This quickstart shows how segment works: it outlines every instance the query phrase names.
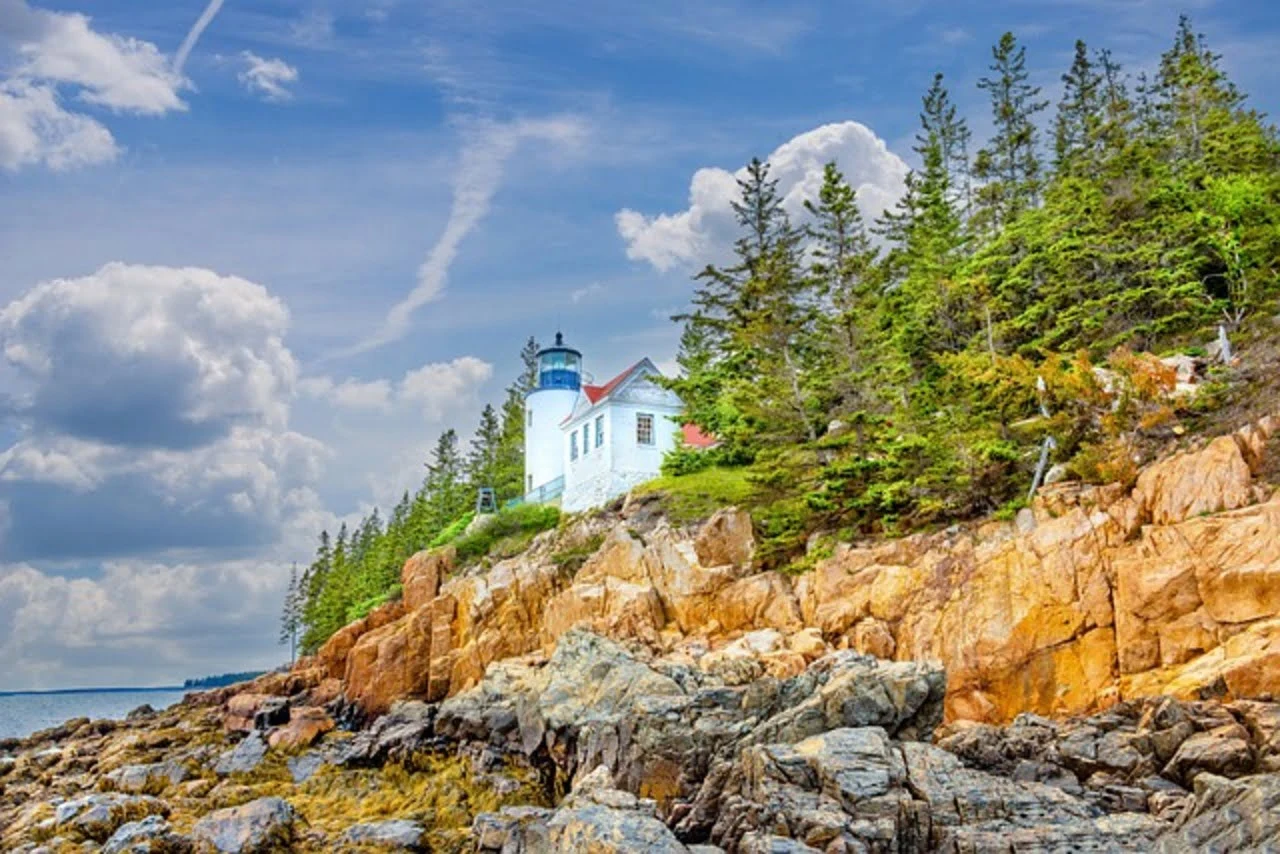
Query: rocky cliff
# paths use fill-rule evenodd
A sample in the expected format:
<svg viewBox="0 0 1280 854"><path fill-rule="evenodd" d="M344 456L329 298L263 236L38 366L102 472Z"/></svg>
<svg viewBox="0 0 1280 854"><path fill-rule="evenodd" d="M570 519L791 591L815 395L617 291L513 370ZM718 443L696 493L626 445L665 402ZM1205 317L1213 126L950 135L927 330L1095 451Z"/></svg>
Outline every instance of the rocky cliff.
<svg viewBox="0 0 1280 854"><path fill-rule="evenodd" d="M297 675L313 683L328 682L368 715L380 714L399 698L438 700L475 686L492 663L549 648L576 625L685 659L706 671L744 678L793 675L830 650L850 648L886 659L939 661L947 670L947 719L1003 722L1022 712L1059 716L1095 711L1122 700L1165 694L1187 699L1268 697L1280 688L1280 499L1259 477L1280 438L1280 418L1273 417L1168 457L1144 470L1133 487L1060 485L1046 489L1015 519L871 544L840 544L808 574L798 577L754 570L751 519L739 510L724 510L696 530L671 526L648 503L630 502L620 512L581 519L539 538L526 553L485 570L458 571L448 549L417 555L403 567L404 598L341 630ZM742 649L743 634L772 629L753 649Z"/></svg>
<svg viewBox="0 0 1280 854"><path fill-rule="evenodd" d="M1280 578L1280 496L1266 484L1280 445L1280 418L1168 454L1128 486L1048 488L1017 518L884 542L838 544L801 577L757 570L751 518L727 508L695 528L670 525L653 501L629 501L621 510L580 517L536 539L523 555L488 566L460 567L449 548L415 555L403 569L403 597L339 631L312 659L244 685L193 695L173 711L140 710L126 722L77 721L22 741L0 742L0 847L13 851L192 852L354 851L609 852L920 852L1277 850L1280 836Z"/></svg>

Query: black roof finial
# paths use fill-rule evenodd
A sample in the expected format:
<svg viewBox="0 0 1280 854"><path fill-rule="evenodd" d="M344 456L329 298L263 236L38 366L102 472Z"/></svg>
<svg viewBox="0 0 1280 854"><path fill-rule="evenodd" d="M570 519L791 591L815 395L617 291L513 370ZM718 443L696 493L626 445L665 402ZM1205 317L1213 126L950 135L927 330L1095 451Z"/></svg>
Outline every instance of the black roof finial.
<svg viewBox="0 0 1280 854"><path fill-rule="evenodd" d="M560 347L564 346L563 335L560 331L557 331L555 338L555 346Z"/></svg>

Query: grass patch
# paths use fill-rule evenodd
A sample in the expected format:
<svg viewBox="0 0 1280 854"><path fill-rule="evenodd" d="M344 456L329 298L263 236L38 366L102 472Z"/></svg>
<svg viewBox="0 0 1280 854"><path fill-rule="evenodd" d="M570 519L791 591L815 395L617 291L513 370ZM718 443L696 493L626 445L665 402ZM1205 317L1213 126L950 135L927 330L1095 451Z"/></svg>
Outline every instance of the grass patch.
<svg viewBox="0 0 1280 854"><path fill-rule="evenodd" d="M633 493L638 495L653 494L659 495L662 508L672 521L681 524L701 521L723 507L750 504L757 491L749 479L749 469L742 467L712 467L700 471L661 477L637 487Z"/></svg>
<svg viewBox="0 0 1280 854"><path fill-rule="evenodd" d="M484 525L470 534L465 534L454 541L460 565L473 563L487 557L503 558L512 556L523 551L537 534L555 527L561 518L559 509L549 505L524 504L499 511Z"/></svg>

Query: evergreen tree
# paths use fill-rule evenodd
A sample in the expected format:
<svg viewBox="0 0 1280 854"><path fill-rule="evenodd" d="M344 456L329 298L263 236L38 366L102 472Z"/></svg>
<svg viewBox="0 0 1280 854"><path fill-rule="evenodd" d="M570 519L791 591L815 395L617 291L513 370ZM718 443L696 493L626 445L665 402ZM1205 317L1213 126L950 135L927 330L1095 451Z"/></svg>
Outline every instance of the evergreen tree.
<svg viewBox="0 0 1280 854"><path fill-rule="evenodd" d="M494 489L499 482L501 446L503 438L503 430L497 414L492 405L486 405L482 413L476 433L472 440L466 464L466 472L471 485L476 489L487 487Z"/></svg>
<svg viewBox="0 0 1280 854"><path fill-rule="evenodd" d="M1047 101L1038 100L1041 89L1030 84L1026 67L1025 48L1021 47L1012 33L1006 32L992 50L993 64L989 67L994 76L981 78L978 85L991 99L995 135L986 147L979 152L974 165L975 176L984 183L976 195L978 214L982 225L988 229L998 228L1037 203L1043 179L1037 147L1036 114L1047 107Z"/></svg>
<svg viewBox="0 0 1280 854"><path fill-rule="evenodd" d="M842 415L862 411L869 402L868 378L872 375L873 354L869 339L877 285L877 250L871 245L853 189L833 161L824 166L823 183L816 202L806 201L805 206L813 220L807 229L812 257L811 272L823 310L819 316L819 334L824 356L821 383L827 397L825 408Z"/></svg>
<svg viewBox="0 0 1280 854"><path fill-rule="evenodd" d="M289 580L282 609L279 642L290 647L291 662L296 654L296 650L298 635L302 625L303 592L301 588L296 562L291 568Z"/></svg>
<svg viewBox="0 0 1280 854"><path fill-rule="evenodd" d="M1063 75L1064 91L1058 106L1054 129L1054 166L1059 174L1095 174L1098 158L1096 148L1101 141L1101 132L1104 125L1104 78L1094 67L1085 42L1077 39L1073 64L1067 73Z"/></svg>
<svg viewBox="0 0 1280 854"><path fill-rule="evenodd" d="M465 476L463 460L459 451L456 431L450 429L441 434L433 451L431 460L427 464L427 474L424 484L432 515L432 527L436 530L443 529L468 509L470 503Z"/></svg>

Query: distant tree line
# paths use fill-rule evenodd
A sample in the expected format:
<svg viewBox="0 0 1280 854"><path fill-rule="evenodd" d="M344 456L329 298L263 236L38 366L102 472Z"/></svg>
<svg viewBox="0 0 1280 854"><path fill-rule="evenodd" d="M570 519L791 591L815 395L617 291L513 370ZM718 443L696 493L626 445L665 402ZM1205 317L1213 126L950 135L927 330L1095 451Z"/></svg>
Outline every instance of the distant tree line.
<svg viewBox="0 0 1280 854"><path fill-rule="evenodd" d="M464 528L481 487L492 488L499 504L523 495L524 397L536 385L538 344L531 336L521 351L521 373L507 388L500 411L487 404L467 449L462 449L456 431L449 429L440 436L427 463L423 482L412 494L406 491L385 520L377 507L351 530L344 523L333 537L327 530L321 532L314 561L301 572L292 572L282 614L280 640L287 645L296 640L302 654L311 654L339 628L399 595L400 570L408 557L438 540L449 540Z"/></svg>
<svg viewBox="0 0 1280 854"><path fill-rule="evenodd" d="M221 687L252 680L262 675L264 671L248 671L244 672L228 673L184 680L183 689L209 689Z"/></svg>

